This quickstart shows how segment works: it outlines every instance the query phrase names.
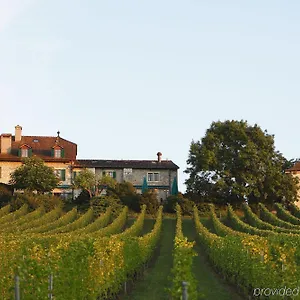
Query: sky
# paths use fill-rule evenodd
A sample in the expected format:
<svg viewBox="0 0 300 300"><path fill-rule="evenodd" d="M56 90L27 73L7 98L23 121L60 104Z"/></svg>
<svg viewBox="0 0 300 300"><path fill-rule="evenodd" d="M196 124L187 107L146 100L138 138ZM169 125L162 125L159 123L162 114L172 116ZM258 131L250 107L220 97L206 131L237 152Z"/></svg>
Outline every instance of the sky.
<svg viewBox="0 0 300 300"><path fill-rule="evenodd" d="M23 126L23 135L38 135L55 136L58 129L62 137L78 144L78 158L117 159L157 159L156 152L162 152L162 159L170 159L179 166L179 190L185 191L184 182L187 176L184 172L191 142L200 140L213 121L236 120L247 120L249 124L257 124L275 136L276 148L288 159L300 157L299 119L300 103L299 99L300 79L300 20L299 16L300 2L295 0L286 1L270 0L235 1L193 0L182 1L82 0L0 0L0 133L13 133L16 124Z"/></svg>

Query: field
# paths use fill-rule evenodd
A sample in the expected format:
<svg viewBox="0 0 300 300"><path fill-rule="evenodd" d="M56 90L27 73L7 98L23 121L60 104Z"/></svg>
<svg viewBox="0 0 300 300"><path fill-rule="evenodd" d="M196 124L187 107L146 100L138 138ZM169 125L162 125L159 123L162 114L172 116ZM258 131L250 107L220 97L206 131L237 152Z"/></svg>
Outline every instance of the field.
<svg viewBox="0 0 300 300"><path fill-rule="evenodd" d="M209 218L200 218L196 207L192 218L182 218L180 209L178 205L176 218L164 216L160 207L155 219L146 219L146 206L136 218L128 218L128 211L126 207L115 216L109 207L105 213L97 217L92 209L80 215L75 208L65 214L60 207L48 212L41 208L30 212L26 205L15 211L11 211L9 205L0 209L0 299L16 299L15 293L19 294L21 299L144 299L181 299L183 294L188 295L188 299L300 299L298 288L300 284L300 240L300 212L295 206L288 211L280 205L276 205L276 216L260 203L258 215L254 213L248 205L243 206L244 215L241 219L229 205L225 216L218 218L212 205ZM187 282L185 293L182 282Z"/></svg>

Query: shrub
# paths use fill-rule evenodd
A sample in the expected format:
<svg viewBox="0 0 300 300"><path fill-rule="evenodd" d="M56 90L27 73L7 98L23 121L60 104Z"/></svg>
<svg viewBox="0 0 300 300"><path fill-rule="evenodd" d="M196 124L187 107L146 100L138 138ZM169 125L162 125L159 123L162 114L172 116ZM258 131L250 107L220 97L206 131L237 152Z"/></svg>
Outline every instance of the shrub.
<svg viewBox="0 0 300 300"><path fill-rule="evenodd" d="M120 199L123 205L126 205L129 209L134 211L136 212L140 212L141 210L141 195L137 194L133 195L122 196Z"/></svg>
<svg viewBox="0 0 300 300"><path fill-rule="evenodd" d="M148 214L150 214L155 215L160 205L159 204L157 197L157 193L153 190L146 190L141 196L141 205L146 205L147 209L146 210Z"/></svg>
<svg viewBox="0 0 300 300"><path fill-rule="evenodd" d="M192 215L193 213L193 209L194 203L191 201L183 197L184 196L180 193L177 194L179 195L172 195L167 198L164 204L164 211L168 213L175 213L176 211L176 205L179 204L183 215Z"/></svg>
<svg viewBox="0 0 300 300"><path fill-rule="evenodd" d="M90 205L93 209L95 213L96 216L98 216L102 213L103 213L110 207L112 211L112 216L114 217L120 214L120 213L123 208L123 206L119 198L117 198L110 196L99 196L97 197L93 197L90 201Z"/></svg>
<svg viewBox="0 0 300 300"><path fill-rule="evenodd" d="M2 184L0 184L0 205L1 207L7 204L11 201L13 193L13 192L9 187L9 186Z"/></svg>
<svg viewBox="0 0 300 300"><path fill-rule="evenodd" d="M11 203L12 207L14 210L20 208L23 204L28 204L29 208L29 209L33 210L41 206L44 206L45 210L49 211L53 209L58 206L63 206L63 200L60 198L51 194L36 194L28 192L24 192L26 193L17 193L17 194L13 196Z"/></svg>
<svg viewBox="0 0 300 300"><path fill-rule="evenodd" d="M90 199L90 195L88 191L84 189L82 189L81 193L74 199L73 203L77 205L80 205L89 203Z"/></svg>

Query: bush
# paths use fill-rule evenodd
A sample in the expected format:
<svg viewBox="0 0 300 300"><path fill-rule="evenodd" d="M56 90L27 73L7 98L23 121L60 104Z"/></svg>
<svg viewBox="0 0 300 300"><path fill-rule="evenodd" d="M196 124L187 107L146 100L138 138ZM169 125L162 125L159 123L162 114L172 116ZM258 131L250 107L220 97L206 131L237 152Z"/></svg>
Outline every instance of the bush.
<svg viewBox="0 0 300 300"><path fill-rule="evenodd" d="M123 205L126 205L129 209L134 211L136 212L140 212L141 210L141 195L137 194L133 195L122 196L120 199Z"/></svg>
<svg viewBox="0 0 300 300"><path fill-rule="evenodd" d="M12 199L13 191L10 187L4 184L0 184L0 205L1 207L8 204L11 200Z"/></svg>
<svg viewBox="0 0 300 300"><path fill-rule="evenodd" d="M146 211L149 214L155 215L156 214L159 207L160 206L157 197L157 193L153 190L146 190L141 196L141 205L146 205L147 208Z"/></svg>
<svg viewBox="0 0 300 300"><path fill-rule="evenodd" d="M98 216L102 213L104 213L110 206L112 211L112 216L115 217L120 214L120 213L124 206L122 204L120 200L120 199L114 197L108 196L100 196L96 197L93 197L90 201L90 205L93 209L96 216Z"/></svg>
<svg viewBox="0 0 300 300"><path fill-rule="evenodd" d="M24 192L26 193L17 193L17 194L13 196L11 203L12 207L14 210L20 208L23 204L28 204L30 210L32 210L36 209L41 206L44 206L45 210L49 211L53 209L58 206L63 206L63 200L60 198L51 194L35 194L28 192Z"/></svg>
<svg viewBox="0 0 300 300"><path fill-rule="evenodd" d="M90 195L88 191L84 189L82 189L81 193L74 199L73 203L77 205L79 205L88 204L90 200Z"/></svg>
<svg viewBox="0 0 300 300"><path fill-rule="evenodd" d="M121 183L117 183L115 187L113 188L108 188L107 191L107 196L109 196L120 199L123 205L125 205L131 210L136 212L140 212L141 210L141 195L137 194L136 190L132 184L133 183L127 182L123 182Z"/></svg>
<svg viewBox="0 0 300 300"><path fill-rule="evenodd" d="M193 214L193 210L194 202L191 201L183 197L184 196L180 193L177 194L179 195L172 195L167 198L164 204L164 211L168 213L175 213L176 211L176 205L179 204L183 215L191 215Z"/></svg>

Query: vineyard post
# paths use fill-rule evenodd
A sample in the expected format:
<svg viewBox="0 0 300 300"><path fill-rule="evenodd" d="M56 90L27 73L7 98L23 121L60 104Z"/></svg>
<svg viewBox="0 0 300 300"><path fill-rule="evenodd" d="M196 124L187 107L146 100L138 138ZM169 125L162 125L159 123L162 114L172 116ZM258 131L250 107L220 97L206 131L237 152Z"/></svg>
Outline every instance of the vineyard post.
<svg viewBox="0 0 300 300"><path fill-rule="evenodd" d="M182 300L188 300L188 294L187 287L188 283L184 281L182 283Z"/></svg>
<svg viewBox="0 0 300 300"><path fill-rule="evenodd" d="M127 294L127 282L125 280L124 285L124 293Z"/></svg>
<svg viewBox="0 0 300 300"><path fill-rule="evenodd" d="M15 300L20 300L20 288L19 281L19 277L17 274L15 277Z"/></svg>
<svg viewBox="0 0 300 300"><path fill-rule="evenodd" d="M48 297L49 299L52 300L53 298L52 289L53 291L53 274L51 274L49 275L48 284L48 292L49 290Z"/></svg>

